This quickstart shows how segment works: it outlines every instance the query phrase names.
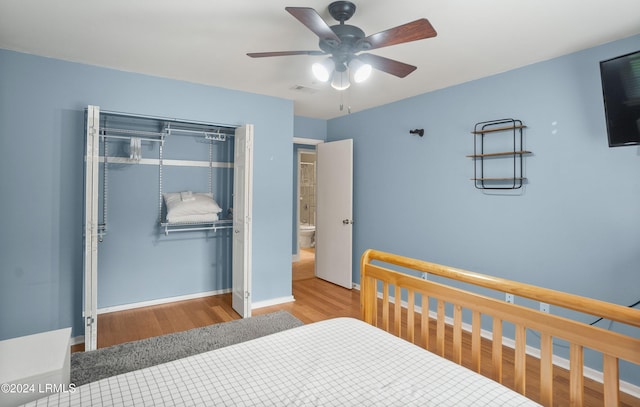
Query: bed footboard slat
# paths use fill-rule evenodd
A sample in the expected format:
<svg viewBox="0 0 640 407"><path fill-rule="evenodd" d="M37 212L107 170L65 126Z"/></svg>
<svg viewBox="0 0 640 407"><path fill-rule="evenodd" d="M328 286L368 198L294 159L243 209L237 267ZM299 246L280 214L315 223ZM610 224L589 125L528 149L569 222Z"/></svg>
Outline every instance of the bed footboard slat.
<svg viewBox="0 0 640 407"><path fill-rule="evenodd" d="M553 354L553 339L551 335L543 333L541 334L540 347L540 392L541 404L550 406L553 405L553 362L552 358Z"/></svg>
<svg viewBox="0 0 640 407"><path fill-rule="evenodd" d="M382 308L383 306L382 313L383 327L385 331L389 332L389 285L386 281L383 284L383 301Z"/></svg>
<svg viewBox="0 0 640 407"><path fill-rule="evenodd" d="M453 336L453 361L459 364L462 364L462 307L458 305L454 305L454 313Z"/></svg>
<svg viewBox="0 0 640 407"><path fill-rule="evenodd" d="M408 293L407 317L407 334L409 342L415 343L415 322L414 318L415 298L415 292L411 290Z"/></svg>
<svg viewBox="0 0 640 407"><path fill-rule="evenodd" d="M515 340L515 359L514 363L515 379L515 390L523 395L525 394L526 366L526 327L521 324L516 325Z"/></svg>
<svg viewBox="0 0 640 407"><path fill-rule="evenodd" d="M442 300L438 300L437 305L437 317L436 340L436 353L439 355L444 357L445 347L444 348L445 338L445 302Z"/></svg>
<svg viewBox="0 0 640 407"><path fill-rule="evenodd" d="M607 406L619 406L619 359L610 355L604 354L603 359L604 404Z"/></svg>
<svg viewBox="0 0 640 407"><path fill-rule="evenodd" d="M430 326L429 317L429 297L424 294L421 297L421 335L425 349L429 349L429 324Z"/></svg>
<svg viewBox="0 0 640 407"><path fill-rule="evenodd" d="M402 322L401 314L402 310L401 309L401 289L400 285L396 283L394 293L394 332L396 336L401 336L401 320Z"/></svg>
<svg viewBox="0 0 640 407"><path fill-rule="evenodd" d="M481 312L474 310L472 314L472 345L472 369L477 372L480 372L481 360Z"/></svg>
<svg viewBox="0 0 640 407"><path fill-rule="evenodd" d="M583 395L584 381L583 367L584 365L584 352L582 346L575 344L570 344L570 383L569 387L570 403L570 407L580 407L584 405Z"/></svg>
<svg viewBox="0 0 640 407"><path fill-rule="evenodd" d="M502 320L494 317L493 321L492 338L492 379L502 384Z"/></svg>

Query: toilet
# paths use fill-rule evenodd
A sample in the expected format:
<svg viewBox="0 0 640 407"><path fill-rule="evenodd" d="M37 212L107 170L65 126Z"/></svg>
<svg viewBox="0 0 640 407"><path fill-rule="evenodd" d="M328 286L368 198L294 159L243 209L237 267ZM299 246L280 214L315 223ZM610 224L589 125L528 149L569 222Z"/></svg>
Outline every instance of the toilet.
<svg viewBox="0 0 640 407"><path fill-rule="evenodd" d="M315 246L315 225L301 224L299 226L299 243L301 248L310 248Z"/></svg>

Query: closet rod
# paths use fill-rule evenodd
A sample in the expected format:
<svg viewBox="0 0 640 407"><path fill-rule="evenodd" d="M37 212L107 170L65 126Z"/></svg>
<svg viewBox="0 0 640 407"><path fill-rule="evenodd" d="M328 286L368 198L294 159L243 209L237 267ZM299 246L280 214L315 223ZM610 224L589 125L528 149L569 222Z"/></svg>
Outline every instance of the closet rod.
<svg viewBox="0 0 640 407"><path fill-rule="evenodd" d="M130 140L132 138L129 136L121 136L111 135L101 134L100 137L103 138ZM139 139L143 141L161 142L164 140L160 139L157 139L140 137Z"/></svg>
<svg viewBox="0 0 640 407"><path fill-rule="evenodd" d="M209 139L224 141L225 138L231 135L217 131L219 132L214 132L203 130L198 130L186 129L167 127L167 134L169 135L174 132L194 134L200 134Z"/></svg>

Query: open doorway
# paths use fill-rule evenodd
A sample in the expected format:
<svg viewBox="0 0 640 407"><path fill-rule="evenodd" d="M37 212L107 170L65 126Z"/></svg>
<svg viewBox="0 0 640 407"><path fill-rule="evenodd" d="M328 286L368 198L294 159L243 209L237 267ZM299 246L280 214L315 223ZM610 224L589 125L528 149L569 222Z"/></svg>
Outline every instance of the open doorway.
<svg viewBox="0 0 640 407"><path fill-rule="evenodd" d="M348 139L330 142L301 143L294 138L293 188L293 216L292 229L293 253L292 280L309 277L313 268L313 276L350 289L353 285L352 236L353 214L353 139ZM308 255L306 267L301 264L301 246L299 240L300 226L306 214L305 203L300 194L299 172L304 164L299 164L302 160L300 150L311 150L315 154L314 177L314 200L309 206L307 222L313 221L314 225L313 233L309 232L312 250L308 250L304 254L313 254L313 261ZM296 272L301 266L307 270L307 274ZM302 211L298 210L302 200ZM309 144L315 146L310 148Z"/></svg>
<svg viewBox="0 0 640 407"><path fill-rule="evenodd" d="M316 154L315 149L299 148L297 152L297 224L296 222L297 236L298 255L292 266L292 280L299 280L315 277L315 247L316 225L316 203L317 199L316 188Z"/></svg>

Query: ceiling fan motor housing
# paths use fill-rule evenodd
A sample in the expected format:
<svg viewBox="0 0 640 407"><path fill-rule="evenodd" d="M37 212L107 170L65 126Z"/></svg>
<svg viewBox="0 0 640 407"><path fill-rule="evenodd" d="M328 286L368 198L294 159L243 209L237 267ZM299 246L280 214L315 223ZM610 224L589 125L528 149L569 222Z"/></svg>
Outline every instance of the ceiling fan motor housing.
<svg viewBox="0 0 640 407"><path fill-rule="evenodd" d="M362 39L366 38L364 31L355 26L343 24L339 24L330 27L333 32L340 38L339 44L332 40L320 40L319 47L326 53L331 54L336 64L336 70L342 71L340 65L346 65L358 53L370 48L370 44Z"/></svg>
<svg viewBox="0 0 640 407"><path fill-rule="evenodd" d="M331 54L335 64L336 71L343 72L347 69L348 64L355 56L359 52L370 49L371 45L367 42L363 40L366 36L363 30L355 26L344 24L344 22L348 20L354 15L356 8L354 3L347 1L336 1L331 3L328 7L329 12L334 19L340 22L340 24L331 26L331 29L341 41L321 39L318 46L325 52Z"/></svg>
<svg viewBox="0 0 640 407"><path fill-rule="evenodd" d="M350 19L356 11L356 7L354 3L347 1L336 1L331 3L328 7L329 12L332 17L341 23Z"/></svg>

